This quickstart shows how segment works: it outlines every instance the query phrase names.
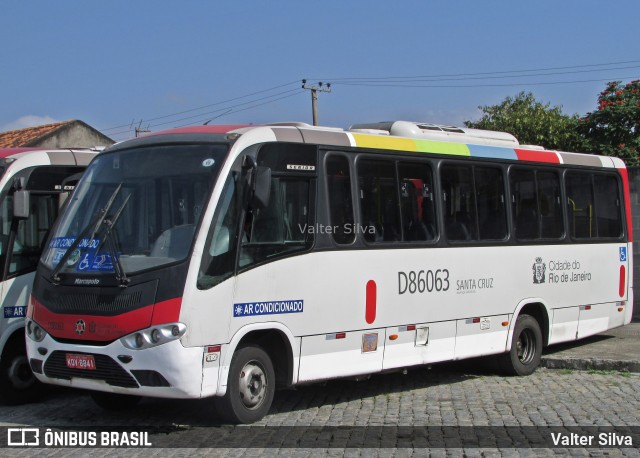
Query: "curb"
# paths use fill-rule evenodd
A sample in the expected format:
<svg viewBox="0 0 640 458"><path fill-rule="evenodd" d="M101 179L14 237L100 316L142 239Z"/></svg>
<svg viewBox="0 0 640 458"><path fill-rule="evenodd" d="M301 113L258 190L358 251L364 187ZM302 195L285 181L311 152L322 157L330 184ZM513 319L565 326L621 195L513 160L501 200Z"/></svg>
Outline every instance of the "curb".
<svg viewBox="0 0 640 458"><path fill-rule="evenodd" d="M640 373L640 361L636 360L618 360L596 359L574 358L556 358L543 356L541 362L541 367L552 369L596 370L609 371L616 371Z"/></svg>

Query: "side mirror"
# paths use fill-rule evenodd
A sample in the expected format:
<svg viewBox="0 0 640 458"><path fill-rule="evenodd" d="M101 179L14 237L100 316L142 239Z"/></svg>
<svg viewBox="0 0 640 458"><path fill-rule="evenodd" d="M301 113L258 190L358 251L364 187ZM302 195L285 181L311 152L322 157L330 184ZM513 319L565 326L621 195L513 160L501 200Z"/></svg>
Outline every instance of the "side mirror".
<svg viewBox="0 0 640 458"><path fill-rule="evenodd" d="M251 201L252 207L257 208L266 208L268 205L270 200L271 184L271 168L258 166L255 170L255 174L253 190L253 195Z"/></svg>
<svg viewBox="0 0 640 458"><path fill-rule="evenodd" d="M30 214L30 195L29 191L24 190L14 191L13 198L13 217L21 219L27 219Z"/></svg>

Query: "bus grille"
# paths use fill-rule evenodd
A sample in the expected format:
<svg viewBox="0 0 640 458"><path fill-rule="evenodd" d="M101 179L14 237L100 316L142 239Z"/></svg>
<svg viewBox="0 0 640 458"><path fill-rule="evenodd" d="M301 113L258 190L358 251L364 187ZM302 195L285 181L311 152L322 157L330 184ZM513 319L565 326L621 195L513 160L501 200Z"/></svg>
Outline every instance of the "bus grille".
<svg viewBox="0 0 640 458"><path fill-rule="evenodd" d="M110 316L117 315L136 308L140 305L142 296L142 291L136 291L131 293L113 294L106 294L104 291L100 293L72 293L66 292L63 294L46 289L44 295L44 300L48 309L55 313L68 314L81 314Z"/></svg>
<svg viewBox="0 0 640 458"><path fill-rule="evenodd" d="M68 368L66 364L66 352L60 351L54 351L46 361L44 367L44 372L46 376L53 378L57 378L70 380L73 377L98 380L102 380L110 385L115 386L129 388L138 388L139 386L133 377L111 358L105 355L95 354L91 354L95 357L96 369L94 370L76 369ZM90 354L88 353L76 353L79 354Z"/></svg>

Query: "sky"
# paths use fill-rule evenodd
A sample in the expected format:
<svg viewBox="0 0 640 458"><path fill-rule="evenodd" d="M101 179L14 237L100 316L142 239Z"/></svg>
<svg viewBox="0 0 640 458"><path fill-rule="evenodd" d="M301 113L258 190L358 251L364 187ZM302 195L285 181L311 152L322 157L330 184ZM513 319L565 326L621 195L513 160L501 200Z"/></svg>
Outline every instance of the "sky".
<svg viewBox="0 0 640 458"><path fill-rule="evenodd" d="M523 91L532 92L539 101L562 107L564 114L584 114L595 109L597 97L607 81L640 79L640 2L636 0L538 0L529 2L509 0L326 0L322 3L286 0L153 0L113 0L107 1L65 0L0 0L0 131L79 118L117 141L135 136L135 128L154 131L187 125L282 122L289 121L312 122L311 91L302 89L301 79L312 85L331 83L330 91L318 95L319 124L345 128L353 124L393 120L405 120L455 125L481 117L479 106L496 104Z"/></svg>

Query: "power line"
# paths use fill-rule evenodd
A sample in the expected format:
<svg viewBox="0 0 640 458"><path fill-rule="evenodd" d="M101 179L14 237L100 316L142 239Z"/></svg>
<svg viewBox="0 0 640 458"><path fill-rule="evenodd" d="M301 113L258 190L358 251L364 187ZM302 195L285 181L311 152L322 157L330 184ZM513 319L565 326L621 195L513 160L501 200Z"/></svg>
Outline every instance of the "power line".
<svg viewBox="0 0 640 458"><path fill-rule="evenodd" d="M292 97L300 94L300 92L296 92L296 93L284 96L276 99L261 103L248 107L238 110L233 110L233 114L249 110L257 107L262 106ZM200 125L204 122L202 119L187 124L176 126L174 127L183 127L193 125ZM222 114L221 117L231 113L231 112Z"/></svg>
<svg viewBox="0 0 640 458"><path fill-rule="evenodd" d="M149 122L174 116L178 116L187 113L200 110L214 106L253 96L259 94L271 91L297 83L300 80L296 80L290 82L259 91L257 91L240 96L225 100L190 109L155 117L153 118L144 119L145 122ZM100 129L103 133L111 130L119 129L130 126L131 123L120 125L102 129Z"/></svg>
<svg viewBox="0 0 640 458"><path fill-rule="evenodd" d="M570 66L552 67L528 69L499 71L483 72L465 73L445 74L406 76L367 77L344 77L322 78L313 78L317 80L330 80L334 82L339 82L353 80L384 80L401 79L424 78L440 78L457 77L506 74L511 73L521 73L547 71L560 70L565 70L581 68L598 67L627 64L639 64L640 60L633 60L629 61L623 61L606 63L592 64L587 64ZM609 69L597 69L600 71L605 71Z"/></svg>
<svg viewBox="0 0 640 458"><path fill-rule="evenodd" d="M298 95L302 92L300 89L296 89L294 93L259 103L240 109L224 112L224 108L216 111L223 111L223 113L216 118L219 118L232 113L236 113L250 110L257 107L266 105ZM188 123L179 125L174 125L173 128L195 125L199 125L210 119L210 115L207 117L196 119ZM130 134L131 130L124 130L111 135L115 137L126 134ZM172 121L170 122L160 123L162 124L170 124L178 121ZM148 127L156 127L161 124L155 124ZM196 116L185 118L181 120L191 119ZM284 91L283 93L292 92L290 91ZM264 98L258 99L263 101ZM197 117L205 115L201 114Z"/></svg>
<svg viewBox="0 0 640 458"><path fill-rule="evenodd" d="M446 78L440 77L425 78L415 77L407 77L404 79L391 79L387 81L375 78L361 79L355 79L336 83L344 85L353 85L367 83L377 84L387 82L401 83L418 82L456 81L471 80L509 79L543 76L553 76L570 74L599 72L615 70L630 69L635 69L640 68L640 65L632 65L634 66L613 67L605 70L601 69L595 69L575 71L554 72L544 73L530 73L519 75L505 75L483 76L471 76Z"/></svg>
<svg viewBox="0 0 640 458"><path fill-rule="evenodd" d="M263 100L269 99L277 96L294 92L300 92L299 88L289 90L268 96L263 97L246 102L224 107L216 110L200 113L194 115L163 122L154 124L149 124L151 128L165 125L207 115L231 109L249 104ZM159 117L154 119L159 119L166 118L166 117ZM146 121L151 121L151 119Z"/></svg>
<svg viewBox="0 0 640 458"><path fill-rule="evenodd" d="M567 84L573 84L593 82L606 82L614 80L619 80L636 79L640 77L636 75L632 76L618 77L613 78L563 81L541 82L524 82L514 83L492 84L453 85L435 85L425 84L421 85L407 84L377 83L336 83L338 84L354 86L379 87L413 88L468 88L491 87L503 87L526 86L548 85Z"/></svg>

